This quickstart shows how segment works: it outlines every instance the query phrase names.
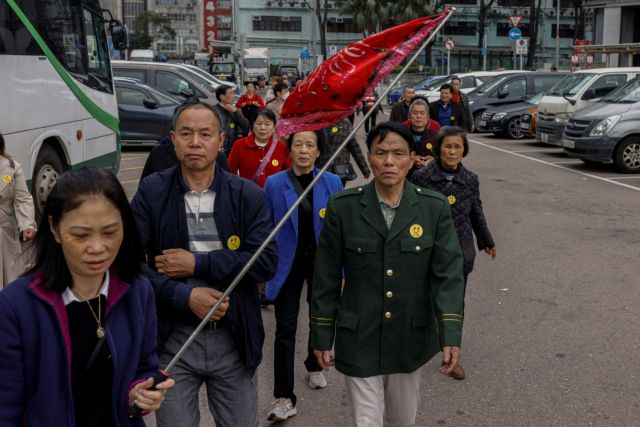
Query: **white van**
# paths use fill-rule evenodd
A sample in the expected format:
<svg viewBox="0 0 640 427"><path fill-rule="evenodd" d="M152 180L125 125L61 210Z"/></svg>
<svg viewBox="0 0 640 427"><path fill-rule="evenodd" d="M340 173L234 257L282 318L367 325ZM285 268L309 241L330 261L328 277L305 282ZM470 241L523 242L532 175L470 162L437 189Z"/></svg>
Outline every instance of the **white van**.
<svg viewBox="0 0 640 427"><path fill-rule="evenodd" d="M455 74L451 74L433 82L427 87L416 91L416 96L422 96L427 98L431 102L437 101L440 97L439 90L443 84L450 84L453 77L458 77L461 81L461 91L464 93L468 93L472 91L477 87L499 75L509 73L504 71L499 72L495 71L480 71L478 72L474 72Z"/></svg>
<svg viewBox="0 0 640 427"><path fill-rule="evenodd" d="M640 67L631 67L629 68L608 68L585 70L578 71L568 75L548 90L538 105L538 113L536 129L536 138L537 142L545 143L562 146L562 134L566 123L573 113L601 98L640 74Z"/></svg>
<svg viewBox="0 0 640 427"><path fill-rule="evenodd" d="M129 60L134 61L149 62L153 62L154 60L154 54L153 50L147 49L134 49L133 51L132 49L130 56L129 55Z"/></svg>

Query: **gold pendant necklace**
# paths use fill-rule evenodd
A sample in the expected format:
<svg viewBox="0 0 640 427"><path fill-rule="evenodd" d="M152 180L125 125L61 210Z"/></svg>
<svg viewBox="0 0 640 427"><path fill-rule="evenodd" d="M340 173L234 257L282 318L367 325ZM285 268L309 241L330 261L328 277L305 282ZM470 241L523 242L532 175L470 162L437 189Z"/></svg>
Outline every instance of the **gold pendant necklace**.
<svg viewBox="0 0 640 427"><path fill-rule="evenodd" d="M104 337L105 333L105 331L101 324L101 297L99 293L98 298L98 303L99 307L98 309L98 313L97 317L96 315L89 301L90 300L86 300L87 303L93 316L96 321L98 326L96 330L96 334L98 338L100 338Z"/></svg>

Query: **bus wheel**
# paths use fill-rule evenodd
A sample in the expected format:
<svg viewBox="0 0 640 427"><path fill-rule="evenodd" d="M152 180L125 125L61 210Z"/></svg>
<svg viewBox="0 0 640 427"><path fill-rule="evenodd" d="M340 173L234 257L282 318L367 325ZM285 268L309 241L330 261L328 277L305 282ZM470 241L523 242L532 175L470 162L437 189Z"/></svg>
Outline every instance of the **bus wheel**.
<svg viewBox="0 0 640 427"><path fill-rule="evenodd" d="M37 219L39 219L44 209L45 204L50 193L58 178L64 171L64 167L59 155L54 148L48 145L44 145L41 149L38 156L35 167L32 182L32 190Z"/></svg>

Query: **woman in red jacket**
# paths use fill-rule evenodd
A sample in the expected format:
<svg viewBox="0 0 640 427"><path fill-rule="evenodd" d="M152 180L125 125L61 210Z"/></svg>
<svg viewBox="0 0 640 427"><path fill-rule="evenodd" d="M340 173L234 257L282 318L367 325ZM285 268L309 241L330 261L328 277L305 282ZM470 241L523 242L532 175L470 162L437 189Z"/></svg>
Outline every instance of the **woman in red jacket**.
<svg viewBox="0 0 640 427"><path fill-rule="evenodd" d="M253 131L250 135L235 142L228 158L231 172L253 181L263 188L267 177L291 167L287 145L275 137L275 129L276 121L275 114L270 110L262 110L257 115L253 127Z"/></svg>
<svg viewBox="0 0 640 427"><path fill-rule="evenodd" d="M236 104L237 108L241 109L244 116L248 119L252 126L257 117L257 113L265 108L264 102L260 96L256 93L255 86L253 83L246 83L246 93L241 96Z"/></svg>

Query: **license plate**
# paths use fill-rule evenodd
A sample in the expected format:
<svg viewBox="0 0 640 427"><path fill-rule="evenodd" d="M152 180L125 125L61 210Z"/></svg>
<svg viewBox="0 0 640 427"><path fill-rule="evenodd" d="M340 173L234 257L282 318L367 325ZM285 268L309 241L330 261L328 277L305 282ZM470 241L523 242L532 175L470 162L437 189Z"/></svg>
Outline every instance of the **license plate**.
<svg viewBox="0 0 640 427"><path fill-rule="evenodd" d="M540 133L540 141L546 143L548 143L548 134L542 133Z"/></svg>
<svg viewBox="0 0 640 427"><path fill-rule="evenodd" d="M521 122L521 127L520 125L521 129L523 129L528 130L530 128L530 124L529 123L525 123Z"/></svg>
<svg viewBox="0 0 640 427"><path fill-rule="evenodd" d="M478 123L479 126L486 126L487 122L483 120L479 120Z"/></svg>
<svg viewBox="0 0 640 427"><path fill-rule="evenodd" d="M575 142L573 141L567 140L563 140L562 142L562 146L566 148L571 148L571 149L575 148Z"/></svg>
<svg viewBox="0 0 640 427"><path fill-rule="evenodd" d="M226 81L227 79L227 77L225 76L221 76L220 75L219 80L223 80Z"/></svg>

